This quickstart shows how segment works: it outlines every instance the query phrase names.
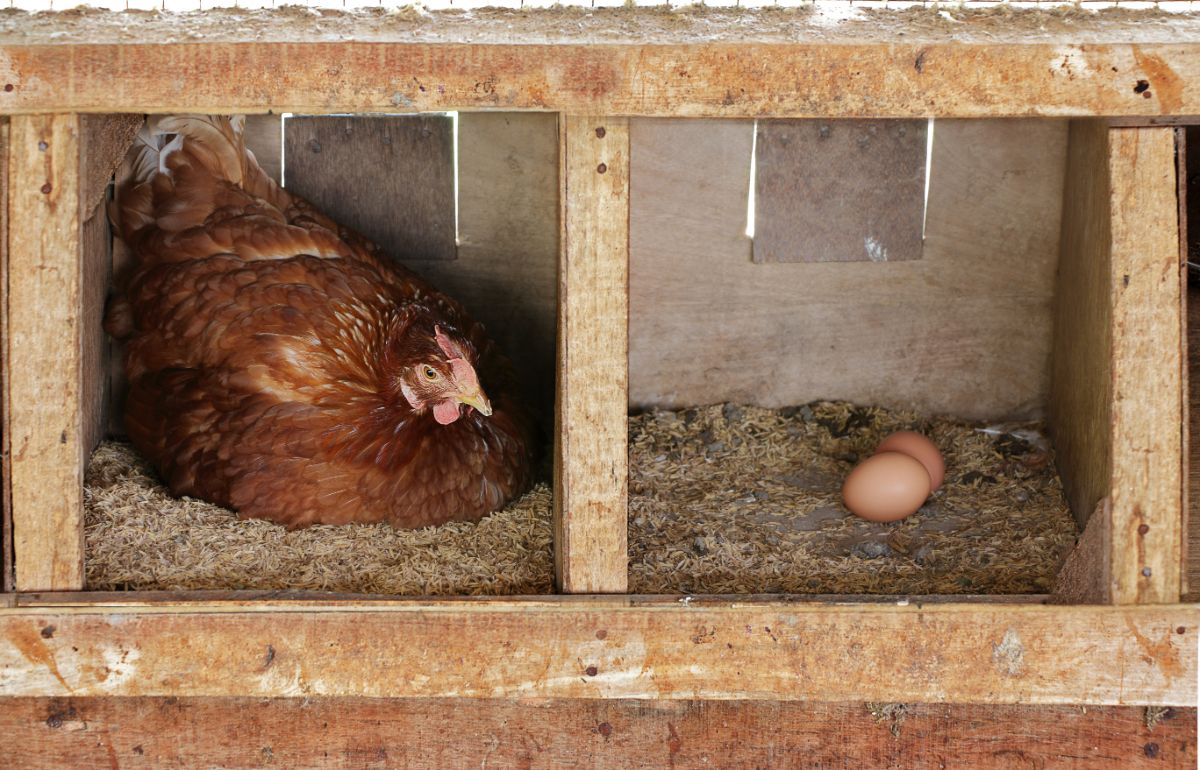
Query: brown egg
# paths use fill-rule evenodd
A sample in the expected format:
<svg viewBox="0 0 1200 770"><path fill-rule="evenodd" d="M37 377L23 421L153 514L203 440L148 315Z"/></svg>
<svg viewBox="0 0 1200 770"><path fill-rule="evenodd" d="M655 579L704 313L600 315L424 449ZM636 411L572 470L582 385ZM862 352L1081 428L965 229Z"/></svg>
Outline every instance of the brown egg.
<svg viewBox="0 0 1200 770"><path fill-rule="evenodd" d="M918 510L930 494L930 477L922 464L911 456L897 452L883 452L871 456L853 469L847 477L842 488L843 502L849 510L863 519L880 522L891 522L907 517Z"/></svg>
<svg viewBox="0 0 1200 770"><path fill-rule="evenodd" d="M888 436L877 446L875 452L900 452L916 459L927 469L931 483L931 492L939 489L945 479L945 462L936 445L928 438L922 434L910 431L901 431Z"/></svg>

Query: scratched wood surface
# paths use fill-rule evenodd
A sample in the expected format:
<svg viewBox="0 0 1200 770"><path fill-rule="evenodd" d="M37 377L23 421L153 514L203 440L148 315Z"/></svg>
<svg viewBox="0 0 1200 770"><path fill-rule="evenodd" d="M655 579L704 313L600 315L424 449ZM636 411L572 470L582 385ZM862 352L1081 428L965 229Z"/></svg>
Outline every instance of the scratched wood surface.
<svg viewBox="0 0 1200 770"><path fill-rule="evenodd" d="M1111 222L1112 382L1112 475L1109 494L1112 500L1112 598L1115 603L1166 603L1178 601L1180 588L1183 475L1181 411L1184 400L1182 373L1183 329L1174 132L1169 128L1114 128L1109 131L1109 160Z"/></svg>
<svg viewBox="0 0 1200 770"><path fill-rule="evenodd" d="M73 590L83 586L82 486L84 462L81 296L82 288L80 193L80 121L77 115L14 117L10 123L8 220L21 224L9 232L9 347L8 352L9 424L14 450L11 461L12 513L17 590Z"/></svg>
<svg viewBox="0 0 1200 770"><path fill-rule="evenodd" d="M53 770L98 767L157 770L164 767L317 768L547 768L721 767L725 770L756 770L779 767L900 767L920 770L959 767L994 770L1030 767L1075 770L1194 768L1196 760L1195 708L1154 710L1132 707L1019 706L769 702L672 702L561 700L538 702L437 700L198 698L8 698L0 701L0 729L8 738L0 767Z"/></svg>
<svg viewBox="0 0 1200 770"><path fill-rule="evenodd" d="M227 607L0 608L0 696L230 696L263 697L353 696L373 697L726 699L1193 706L1196 698L1198 606L899 605L657 602L632 604L622 597L554 602L408 602L364 609L334 608L304 612L266 602L234 612Z"/></svg>
<svg viewBox="0 0 1200 770"><path fill-rule="evenodd" d="M287 12L241 10L236 26L217 16L131 18L120 14L92 13L81 19L18 15L0 22L4 89L0 90L0 113L52 111L266 112L436 111L450 109L526 109L583 114L788 117L1065 116L1080 115L1151 116L1200 114L1200 92L1184 85L1200 79L1200 19L1185 15L1063 16L1037 12L961 16L972 23L948 24L934 11L874 16L832 27L803 8L766 16L719 8L685 15L633 8L424 14L412 19L355 14L310 20ZM188 40L187 45L161 45L164 39Z"/></svg>
<svg viewBox="0 0 1200 770"><path fill-rule="evenodd" d="M561 219L559 289L558 399L556 417L556 476L554 514L556 582L563 593L623 593L627 588L627 440L630 192L630 136L628 119L596 116L564 116L560 122Z"/></svg>
<svg viewBox="0 0 1200 770"><path fill-rule="evenodd" d="M10 358L8 336L8 205L0 205L0 591L7 592L12 591L14 586L12 539L10 468L11 455L8 374L8 362ZM0 201L8 201L8 164L9 120L0 120Z"/></svg>

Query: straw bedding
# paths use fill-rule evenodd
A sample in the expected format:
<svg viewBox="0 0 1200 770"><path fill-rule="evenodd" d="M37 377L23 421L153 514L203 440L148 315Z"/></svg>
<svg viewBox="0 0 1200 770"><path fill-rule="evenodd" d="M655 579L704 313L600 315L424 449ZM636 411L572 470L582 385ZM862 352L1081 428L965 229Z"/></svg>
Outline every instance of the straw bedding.
<svg viewBox="0 0 1200 770"><path fill-rule="evenodd" d="M1075 535L1049 451L1036 425L990 428L837 402L776 410L730 405L644 413L630 418L630 591L637 593L1023 593L1047 591ZM85 489L88 588L95 589L296 589L414 595L549 593L552 589L551 491L544 482L504 510L475 523L402 532L384 525L320 526L292 532L263 521L241 520L227 510L197 500L172 498L130 446L108 441L93 454ZM946 453L947 484L915 516L893 525L865 522L844 512L837 496L845 473L887 433L904 427L925 431Z"/></svg>

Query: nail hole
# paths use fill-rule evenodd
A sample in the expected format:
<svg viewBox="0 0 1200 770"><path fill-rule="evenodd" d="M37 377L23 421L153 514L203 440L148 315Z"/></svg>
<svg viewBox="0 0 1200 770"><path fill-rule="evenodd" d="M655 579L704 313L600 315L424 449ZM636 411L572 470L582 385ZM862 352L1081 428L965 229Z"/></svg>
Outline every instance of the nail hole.
<svg viewBox="0 0 1200 770"><path fill-rule="evenodd" d="M1151 87L1148 81L1143 79L1144 80L1138 80L1136 84L1132 90L1136 93L1142 93L1146 91Z"/></svg>
<svg viewBox="0 0 1200 770"><path fill-rule="evenodd" d="M10 83L9 84L5 84L4 89L5 92L12 92L14 89L14 85Z"/></svg>
<svg viewBox="0 0 1200 770"><path fill-rule="evenodd" d="M596 127L595 132L597 138L604 138L606 135L606 129L603 127Z"/></svg>

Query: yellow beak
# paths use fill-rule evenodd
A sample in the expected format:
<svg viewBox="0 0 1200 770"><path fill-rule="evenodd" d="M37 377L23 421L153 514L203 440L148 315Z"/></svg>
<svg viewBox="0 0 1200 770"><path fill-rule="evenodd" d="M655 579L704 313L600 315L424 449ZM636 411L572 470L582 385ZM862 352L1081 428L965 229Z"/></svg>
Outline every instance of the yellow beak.
<svg viewBox="0 0 1200 770"><path fill-rule="evenodd" d="M489 401L482 391L477 391L473 393L460 394L458 400L463 404L473 407L484 416L491 416L493 411Z"/></svg>

